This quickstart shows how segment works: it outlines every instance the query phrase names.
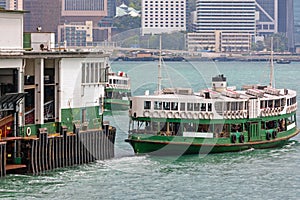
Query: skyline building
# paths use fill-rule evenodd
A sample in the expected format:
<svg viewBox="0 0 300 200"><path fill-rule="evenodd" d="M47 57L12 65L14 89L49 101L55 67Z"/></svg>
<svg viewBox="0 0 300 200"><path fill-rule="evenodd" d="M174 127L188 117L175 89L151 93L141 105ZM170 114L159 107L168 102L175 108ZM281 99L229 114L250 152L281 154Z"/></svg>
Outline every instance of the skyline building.
<svg viewBox="0 0 300 200"><path fill-rule="evenodd" d="M196 5L197 9L196 32L187 34L187 46L189 51L207 50L216 52L229 51L246 51L250 49L255 35L255 21L256 17L255 6L255 0L225 0L221 1L217 0L198 0Z"/></svg>
<svg viewBox="0 0 300 200"><path fill-rule="evenodd" d="M105 40L110 40L111 36L111 27L98 27L98 22L109 14L113 14L113 10L108 11L108 3L114 5L115 0L51 0L51 4L48 0L24 0L24 10L30 11L30 13L26 13L24 17L24 30L27 32L36 32L37 27L42 27L42 32L52 32L56 33L56 42L61 43L61 42L65 43L67 40L67 45L76 44L80 44L81 47L83 43L90 44ZM90 24L93 25L91 31L86 31L86 27L90 28ZM75 30L82 26L85 31L83 31ZM63 43L58 45L64 45Z"/></svg>
<svg viewBox="0 0 300 200"><path fill-rule="evenodd" d="M142 0L142 8L141 27L142 35L149 34L154 34L169 33L182 31L186 31L187 22L186 13L187 8L187 4L186 0Z"/></svg>
<svg viewBox="0 0 300 200"><path fill-rule="evenodd" d="M288 39L288 50L293 52L295 43L294 34L294 12L290 12L294 10L294 5L293 0L256 0L256 9L257 13L256 30L258 36L264 36L271 35L275 33L280 33L284 34Z"/></svg>

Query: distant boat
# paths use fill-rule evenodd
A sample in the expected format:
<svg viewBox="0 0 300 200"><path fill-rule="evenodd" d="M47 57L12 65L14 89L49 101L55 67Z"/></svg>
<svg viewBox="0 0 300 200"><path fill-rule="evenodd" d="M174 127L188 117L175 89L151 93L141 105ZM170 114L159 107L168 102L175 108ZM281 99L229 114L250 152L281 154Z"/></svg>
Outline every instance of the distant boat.
<svg viewBox="0 0 300 200"><path fill-rule="evenodd" d="M289 60L284 59L280 59L275 62L278 64L289 64L292 62Z"/></svg>
<svg viewBox="0 0 300 200"><path fill-rule="evenodd" d="M117 73L110 71L108 75L108 82L105 88L105 92L104 107L107 110L128 110L129 108L129 102L130 104L129 97L131 96L130 79L125 72L120 71Z"/></svg>

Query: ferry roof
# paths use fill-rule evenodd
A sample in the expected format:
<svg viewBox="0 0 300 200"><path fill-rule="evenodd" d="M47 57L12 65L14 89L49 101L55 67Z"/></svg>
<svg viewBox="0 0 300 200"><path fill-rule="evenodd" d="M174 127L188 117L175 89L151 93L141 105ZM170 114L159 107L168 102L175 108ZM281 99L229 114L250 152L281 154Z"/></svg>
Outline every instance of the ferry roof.
<svg viewBox="0 0 300 200"><path fill-rule="evenodd" d="M201 100L208 101L212 99L226 101L244 101L250 99L257 98L254 96L246 93L246 90L234 91L235 92L239 94L238 98L229 97L224 95L220 92L209 90L214 93L214 96L210 98L206 98L200 93L194 93L190 95L174 94L158 94L146 95L136 96L134 97L148 99L168 100L172 100L176 99L181 100L192 100L190 101L197 100ZM279 89L280 93L279 95L275 95L264 93L263 97L259 98L263 100L272 99L279 99L285 96L290 98L296 96L296 91L288 89L288 95L284 95L284 89ZM265 90L259 90L263 92Z"/></svg>

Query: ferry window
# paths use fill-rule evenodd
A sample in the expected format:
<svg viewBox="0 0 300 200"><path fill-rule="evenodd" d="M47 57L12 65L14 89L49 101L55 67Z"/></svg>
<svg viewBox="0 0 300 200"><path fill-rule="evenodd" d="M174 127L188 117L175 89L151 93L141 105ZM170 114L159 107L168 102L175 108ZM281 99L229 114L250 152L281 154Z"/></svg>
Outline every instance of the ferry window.
<svg viewBox="0 0 300 200"><path fill-rule="evenodd" d="M193 111L193 103L187 103L187 111Z"/></svg>
<svg viewBox="0 0 300 200"><path fill-rule="evenodd" d="M239 104L238 102L239 106L238 110L243 110L243 102L239 102Z"/></svg>
<svg viewBox="0 0 300 200"><path fill-rule="evenodd" d="M170 110L170 102L163 102L163 109L166 110Z"/></svg>
<svg viewBox="0 0 300 200"><path fill-rule="evenodd" d="M194 111L199 111L200 108L200 104L198 103L194 103Z"/></svg>
<svg viewBox="0 0 300 200"><path fill-rule="evenodd" d="M217 113L222 114L223 110L222 109L222 102L215 102L215 109Z"/></svg>
<svg viewBox="0 0 300 200"><path fill-rule="evenodd" d="M212 103L208 103L208 111L212 111Z"/></svg>
<svg viewBox="0 0 300 200"><path fill-rule="evenodd" d="M230 102L227 102L226 105L226 110L229 110L227 111L231 110L231 106Z"/></svg>
<svg viewBox="0 0 300 200"><path fill-rule="evenodd" d="M278 99L279 100L275 100L275 108L281 107L280 106L280 100Z"/></svg>
<svg viewBox="0 0 300 200"><path fill-rule="evenodd" d="M151 101L144 101L144 109L151 109Z"/></svg>
<svg viewBox="0 0 300 200"><path fill-rule="evenodd" d="M236 111L237 109L237 102L232 102L231 105L231 109L232 111Z"/></svg>
<svg viewBox="0 0 300 200"><path fill-rule="evenodd" d="M162 108L162 102L158 101L155 101L154 104L154 109L157 110L161 110Z"/></svg>
<svg viewBox="0 0 300 200"><path fill-rule="evenodd" d="M176 102L171 102L171 110L178 110L178 103Z"/></svg>
<svg viewBox="0 0 300 200"><path fill-rule="evenodd" d="M260 101L260 109L263 109L264 107L264 101Z"/></svg>
<svg viewBox="0 0 300 200"><path fill-rule="evenodd" d="M206 111L206 103L201 103L201 111Z"/></svg>
<svg viewBox="0 0 300 200"><path fill-rule="evenodd" d="M287 99L287 106L291 105L290 104L290 99Z"/></svg>
<svg viewBox="0 0 300 200"><path fill-rule="evenodd" d="M281 99L281 106L285 106L285 99Z"/></svg>
<svg viewBox="0 0 300 200"><path fill-rule="evenodd" d="M180 103L180 111L185 111L185 103Z"/></svg>
<svg viewBox="0 0 300 200"><path fill-rule="evenodd" d="M273 108L273 100L269 100L268 102L268 106L269 108Z"/></svg>

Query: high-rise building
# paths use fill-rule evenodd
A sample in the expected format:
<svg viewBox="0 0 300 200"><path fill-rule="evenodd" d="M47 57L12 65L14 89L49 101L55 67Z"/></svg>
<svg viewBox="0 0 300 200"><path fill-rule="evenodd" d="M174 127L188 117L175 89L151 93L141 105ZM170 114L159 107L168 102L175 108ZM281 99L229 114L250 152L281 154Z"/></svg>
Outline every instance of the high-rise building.
<svg viewBox="0 0 300 200"><path fill-rule="evenodd" d="M187 46L190 51L199 50L209 50L218 52L227 51L245 51L250 49L252 41L255 35L255 0L197 0L197 15L196 32L188 34Z"/></svg>
<svg viewBox="0 0 300 200"><path fill-rule="evenodd" d="M92 21L93 29L97 30L93 41L101 39L102 41L104 37L101 36L102 32L106 35L111 34L111 28L101 28L97 27L98 22L109 13L108 10L108 2L112 2L116 0L51 0L51 4L48 0L24 0L24 10L30 11L30 13L25 14L24 21L24 30L27 32L35 32L38 26L42 27L42 32L53 32L57 34L60 29L64 34L62 38L61 35L57 35L57 42L61 42L60 40L66 41L66 39L70 36L66 36L67 33L74 34L70 27L75 27L73 26L77 24L84 25L88 21ZM83 41L81 38L79 43L82 45ZM66 30L62 30L65 26ZM106 39L111 37L109 35Z"/></svg>
<svg viewBox="0 0 300 200"><path fill-rule="evenodd" d="M42 31L45 32L52 32L56 33L57 31L57 26L59 25L60 19L60 14L61 6L60 1L62 0L51 0L51 3L49 3L49 0L23 0L23 4L24 10L30 11L24 15L24 31L27 32L35 32L37 31L37 27L42 27Z"/></svg>
<svg viewBox="0 0 300 200"><path fill-rule="evenodd" d="M147 34L153 34L168 33L182 31L186 31L186 4L187 6L186 0L142 0L142 24L141 22L142 35Z"/></svg>
<svg viewBox="0 0 300 200"><path fill-rule="evenodd" d="M293 52L294 46L294 14L293 10L294 8L293 4L293 0L256 0L257 21L256 22L257 35L262 36L271 35L275 33L284 33L288 40L288 49Z"/></svg>

